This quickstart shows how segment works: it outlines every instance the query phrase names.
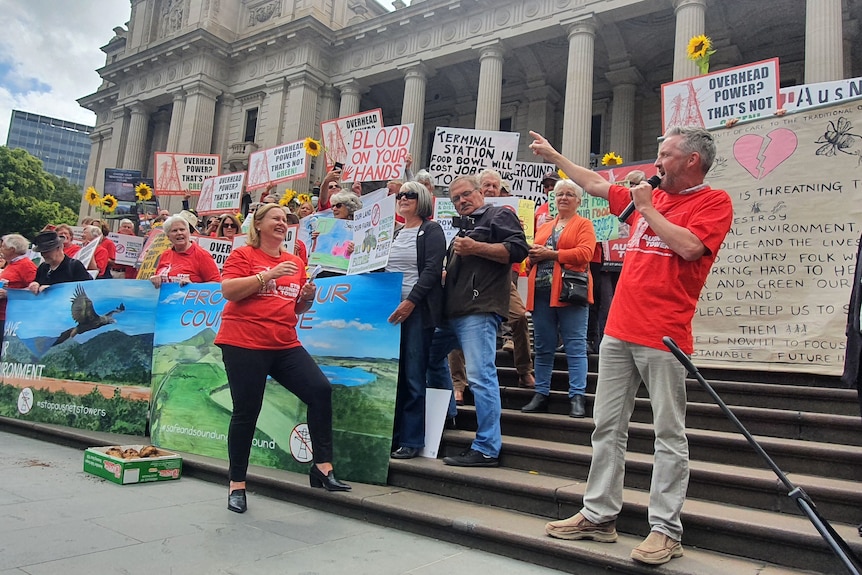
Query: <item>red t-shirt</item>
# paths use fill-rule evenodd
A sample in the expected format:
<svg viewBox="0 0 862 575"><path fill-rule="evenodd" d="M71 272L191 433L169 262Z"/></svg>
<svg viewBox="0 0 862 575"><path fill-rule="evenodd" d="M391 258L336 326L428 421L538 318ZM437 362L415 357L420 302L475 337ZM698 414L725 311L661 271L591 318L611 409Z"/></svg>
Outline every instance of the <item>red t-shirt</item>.
<svg viewBox="0 0 862 575"><path fill-rule="evenodd" d="M0 271L0 280L3 280L0 286L7 289L26 289L35 279L37 267L30 259L25 256L9 262L5 268ZM0 320L6 320L6 315L7 297L0 300Z"/></svg>
<svg viewBox="0 0 862 575"><path fill-rule="evenodd" d="M175 283L185 279L192 283L213 282L219 282L221 278L217 267L211 255L193 242L185 252L180 253L171 248L164 251L159 258L154 275L161 275L164 281Z"/></svg>
<svg viewBox="0 0 862 575"><path fill-rule="evenodd" d="M295 253L303 262L306 267L308 263L308 259L307 250L305 243L297 238L295 245Z"/></svg>
<svg viewBox="0 0 862 575"><path fill-rule="evenodd" d="M72 258L81 250L81 246L71 243L64 247L64 254L71 258Z"/></svg>
<svg viewBox="0 0 862 575"><path fill-rule="evenodd" d="M100 243L96 248L93 257L98 270L97 276L100 277L104 276L110 257L104 243Z"/></svg>
<svg viewBox="0 0 862 575"><path fill-rule="evenodd" d="M116 244L111 240L106 237L100 242L100 246L103 247L108 255L108 259L111 261L115 261L116 257Z"/></svg>
<svg viewBox="0 0 862 575"><path fill-rule="evenodd" d="M296 301L302 287L306 282L305 267L302 261L293 254L282 252L279 257L271 257L258 248L243 246L231 252L223 267L223 279L229 279L247 277L270 270L283 261L293 261L297 266L297 273L270 280L267 286L256 293L241 300L227 302L222 313L221 324L214 342L248 349L269 350L287 349L300 346L296 331L298 319L295 310Z"/></svg>
<svg viewBox="0 0 862 575"><path fill-rule="evenodd" d="M619 283L612 302L605 330L606 334L624 341L666 351L666 347L661 341L664 336L671 336L685 353L692 354L693 348L691 324L699 296L723 239L731 227L733 214L732 201L725 191L706 187L688 194L669 194L657 189L653 197L653 205L670 222L688 229L706 246L707 252L697 260L688 262L669 248L638 213L634 215ZM619 215L632 200L627 187L613 185L610 189L609 199L611 212Z"/></svg>

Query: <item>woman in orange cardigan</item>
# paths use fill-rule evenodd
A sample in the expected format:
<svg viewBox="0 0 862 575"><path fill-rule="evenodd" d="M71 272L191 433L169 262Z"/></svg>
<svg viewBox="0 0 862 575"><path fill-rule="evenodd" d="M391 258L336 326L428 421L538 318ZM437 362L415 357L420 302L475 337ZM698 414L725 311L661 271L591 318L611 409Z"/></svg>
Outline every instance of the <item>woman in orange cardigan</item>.
<svg viewBox="0 0 862 575"><path fill-rule="evenodd" d="M589 275L589 264L595 247L596 239L592 222L576 213L581 203L583 191L571 180L564 179L557 182L554 188L555 202L558 214L555 219L546 223L536 232L535 243L529 253L529 273L527 309L532 312L535 348L535 393L531 401L521 409L524 413L544 412L548 410L551 377L559 330L567 358L569 378L570 417L584 417L587 368L586 339L589 306L560 303L562 267L574 271L586 271ZM588 297L592 304L592 278L589 276Z"/></svg>

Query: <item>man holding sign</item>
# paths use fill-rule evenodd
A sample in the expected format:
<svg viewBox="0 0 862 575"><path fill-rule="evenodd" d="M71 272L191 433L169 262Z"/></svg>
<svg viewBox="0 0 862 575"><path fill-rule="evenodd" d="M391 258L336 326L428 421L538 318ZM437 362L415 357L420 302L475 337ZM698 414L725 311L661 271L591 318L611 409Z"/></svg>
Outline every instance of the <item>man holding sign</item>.
<svg viewBox="0 0 862 575"><path fill-rule="evenodd" d="M502 319L508 316L511 264L524 260L529 249L518 217L508 208L485 205L478 178L474 176L460 176L454 179L450 187L450 197L459 215L456 224L460 231L449 246L446 269L444 314L447 321L435 332L428 364L439 368L449 352L459 347L463 350L466 362L467 379L475 401L477 421L476 437L470 448L458 455L443 458L447 465L473 467L496 467L499 463L498 458L502 443L500 422L501 406L498 380L495 362L497 329ZM429 382L429 387L449 388L449 382L439 381L439 370L431 369L428 376L438 380Z"/></svg>

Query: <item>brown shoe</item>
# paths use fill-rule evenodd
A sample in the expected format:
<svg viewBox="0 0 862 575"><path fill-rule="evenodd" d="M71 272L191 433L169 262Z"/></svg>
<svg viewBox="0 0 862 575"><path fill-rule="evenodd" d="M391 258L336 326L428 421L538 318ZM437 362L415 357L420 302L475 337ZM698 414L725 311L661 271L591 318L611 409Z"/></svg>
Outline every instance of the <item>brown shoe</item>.
<svg viewBox="0 0 862 575"><path fill-rule="evenodd" d="M586 539L601 542L614 542L618 539L614 520L599 524L595 524L587 520L580 512L575 515L566 519L550 522L546 524L546 534L554 538L570 540L579 540Z"/></svg>
<svg viewBox="0 0 862 575"><path fill-rule="evenodd" d="M535 388L535 379L532 373L528 373L519 375L518 387L531 389Z"/></svg>
<svg viewBox="0 0 862 575"><path fill-rule="evenodd" d="M680 542L677 541L665 534L657 531L651 531L647 538L631 552L631 558L636 561L650 565L659 565L667 563L673 558L683 557L683 549Z"/></svg>

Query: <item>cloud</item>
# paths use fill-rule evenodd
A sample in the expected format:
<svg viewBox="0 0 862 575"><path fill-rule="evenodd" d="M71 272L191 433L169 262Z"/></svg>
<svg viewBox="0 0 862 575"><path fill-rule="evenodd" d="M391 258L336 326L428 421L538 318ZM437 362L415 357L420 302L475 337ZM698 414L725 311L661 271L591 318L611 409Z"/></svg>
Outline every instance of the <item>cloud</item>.
<svg viewBox="0 0 862 575"><path fill-rule="evenodd" d="M89 125L96 123L94 113L80 107L75 100L96 91L102 82L95 70L105 65L105 54L99 49L113 37L113 28L125 24L131 14L129 2L96 0L77 0L73 2L58 2L54 0L3 0L4 31L0 38L0 138L5 143L11 111L17 109Z"/></svg>
<svg viewBox="0 0 862 575"><path fill-rule="evenodd" d="M322 327L328 327L341 330L344 329L355 329L359 331L374 331L375 328L372 324L364 323L354 320L348 321L341 319L333 320L323 321L318 324Z"/></svg>
<svg viewBox="0 0 862 575"><path fill-rule="evenodd" d="M327 342L320 341L318 342L310 342L307 347L318 349L323 349L327 350L336 349L337 345Z"/></svg>
<svg viewBox="0 0 862 575"><path fill-rule="evenodd" d="M173 303L177 301L182 301L186 298L187 292L183 291L178 291L165 298L161 303Z"/></svg>

